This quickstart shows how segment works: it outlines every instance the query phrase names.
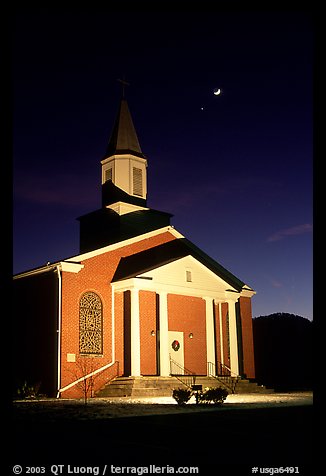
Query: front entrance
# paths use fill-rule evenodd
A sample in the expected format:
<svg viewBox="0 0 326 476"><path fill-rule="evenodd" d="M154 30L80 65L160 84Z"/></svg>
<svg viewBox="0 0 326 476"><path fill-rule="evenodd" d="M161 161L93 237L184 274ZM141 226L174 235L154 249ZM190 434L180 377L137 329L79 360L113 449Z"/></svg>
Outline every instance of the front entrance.
<svg viewBox="0 0 326 476"><path fill-rule="evenodd" d="M169 356L171 360L171 374L184 375L184 337L183 332L175 331L169 331Z"/></svg>

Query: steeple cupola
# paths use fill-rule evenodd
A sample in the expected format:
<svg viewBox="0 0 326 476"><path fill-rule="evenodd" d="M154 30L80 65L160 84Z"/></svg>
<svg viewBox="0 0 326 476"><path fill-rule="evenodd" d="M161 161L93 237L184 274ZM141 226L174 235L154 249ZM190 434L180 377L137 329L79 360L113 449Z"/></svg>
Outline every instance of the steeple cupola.
<svg viewBox="0 0 326 476"><path fill-rule="evenodd" d="M147 207L147 160L141 149L128 106L127 102L123 95L105 155L101 161L102 179L102 207L98 210L79 217L80 227L80 253L92 250L170 225L171 213L155 210Z"/></svg>
<svg viewBox="0 0 326 476"><path fill-rule="evenodd" d="M147 188L147 160L142 151L139 142L126 99L122 98L121 102L105 155L101 162L102 168L102 172L103 206L109 206L111 201L116 199L117 193L112 194L112 188L117 192L116 187L126 194L123 198L129 203L137 205L146 206Z"/></svg>

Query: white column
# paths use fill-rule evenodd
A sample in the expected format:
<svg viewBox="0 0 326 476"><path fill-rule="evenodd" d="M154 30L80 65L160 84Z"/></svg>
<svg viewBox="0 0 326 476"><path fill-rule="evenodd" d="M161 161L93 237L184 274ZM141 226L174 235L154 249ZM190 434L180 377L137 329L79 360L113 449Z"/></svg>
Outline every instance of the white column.
<svg viewBox="0 0 326 476"><path fill-rule="evenodd" d="M139 290L132 288L131 291L131 376L141 376L140 365L140 324L139 301Z"/></svg>
<svg viewBox="0 0 326 476"><path fill-rule="evenodd" d="M167 293L159 292L159 319L160 353L160 376L169 376L170 374L169 346L168 331L168 312L167 297Z"/></svg>
<svg viewBox="0 0 326 476"><path fill-rule="evenodd" d="M205 297L206 307L206 338L207 358L207 362L211 362L215 365L215 339L214 322L213 303L213 299Z"/></svg>
<svg viewBox="0 0 326 476"><path fill-rule="evenodd" d="M227 300L228 304L229 320L229 330L230 352L230 365L232 374L240 375L239 374L238 350L237 336L236 313L235 304L236 304L234 300Z"/></svg>
<svg viewBox="0 0 326 476"><path fill-rule="evenodd" d="M224 364L224 345L223 338L224 334L223 331L222 312L222 302L219 302L218 304L219 318L220 340L220 350L221 360L221 364Z"/></svg>

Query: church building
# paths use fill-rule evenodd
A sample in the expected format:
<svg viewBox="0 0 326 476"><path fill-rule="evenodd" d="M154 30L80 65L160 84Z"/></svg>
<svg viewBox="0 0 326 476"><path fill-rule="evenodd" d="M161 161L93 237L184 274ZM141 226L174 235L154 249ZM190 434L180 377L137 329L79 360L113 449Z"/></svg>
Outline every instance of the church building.
<svg viewBox="0 0 326 476"><path fill-rule="evenodd" d="M122 98L106 152L100 163L102 180L102 204L101 208L78 218L80 225L80 249L77 255L24 272L14 276L14 327L22 330L14 336L16 341L13 366L14 381L17 386L24 382L39 386L40 392L52 397L73 398L82 397L84 383L91 378L94 395L119 377L143 378L147 376L168 377L172 375L189 373L199 376L227 374L251 379L255 378L251 301L255 291L191 242L171 225L172 214L147 207L147 173L148 161L140 146L126 99Z"/></svg>

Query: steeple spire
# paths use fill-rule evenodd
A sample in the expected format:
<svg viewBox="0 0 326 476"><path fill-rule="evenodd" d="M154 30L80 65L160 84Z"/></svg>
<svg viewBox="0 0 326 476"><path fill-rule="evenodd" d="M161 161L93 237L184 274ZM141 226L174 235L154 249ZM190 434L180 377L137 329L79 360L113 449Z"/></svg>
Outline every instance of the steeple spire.
<svg viewBox="0 0 326 476"><path fill-rule="evenodd" d="M144 154L142 152L129 109L126 99L122 98L115 122L108 145L106 153L106 157L118 154L132 154L138 157L145 158Z"/></svg>
<svg viewBox="0 0 326 476"><path fill-rule="evenodd" d="M122 98L112 132L104 158L101 162L102 166L102 202L105 207L117 199L117 195L124 194L119 201L127 202L141 206L146 206L147 186L147 160L142 151L139 142L126 99ZM124 87L126 82L121 80Z"/></svg>

